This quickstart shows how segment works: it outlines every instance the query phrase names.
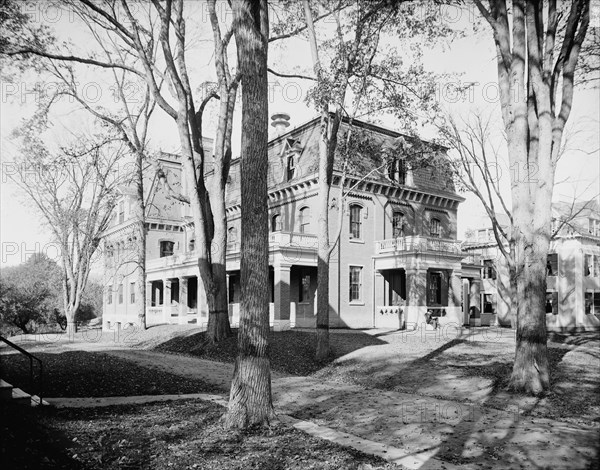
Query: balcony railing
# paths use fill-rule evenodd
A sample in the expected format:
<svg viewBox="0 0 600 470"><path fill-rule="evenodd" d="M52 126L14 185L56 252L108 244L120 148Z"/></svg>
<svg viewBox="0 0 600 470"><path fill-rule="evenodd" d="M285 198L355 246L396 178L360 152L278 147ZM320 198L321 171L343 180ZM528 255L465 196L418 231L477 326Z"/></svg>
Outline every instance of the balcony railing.
<svg viewBox="0 0 600 470"><path fill-rule="evenodd" d="M377 241L376 244L376 252L380 254L400 252L428 252L449 253L458 255L462 253L460 242L456 240L438 238L422 236L407 236Z"/></svg>
<svg viewBox="0 0 600 470"><path fill-rule="evenodd" d="M312 248L316 250L318 246L317 236L314 234L298 233L282 232L274 232L269 234L269 245L273 247ZM197 260L198 255L196 250L193 251L177 252L170 256L149 260L146 263L146 270L152 270L177 266ZM240 241L235 241L227 243L227 253L238 253L240 250Z"/></svg>
<svg viewBox="0 0 600 470"><path fill-rule="evenodd" d="M316 234L314 234L283 232L272 232L269 237L269 242L270 246L288 247L312 248L317 249L318 245L318 240Z"/></svg>

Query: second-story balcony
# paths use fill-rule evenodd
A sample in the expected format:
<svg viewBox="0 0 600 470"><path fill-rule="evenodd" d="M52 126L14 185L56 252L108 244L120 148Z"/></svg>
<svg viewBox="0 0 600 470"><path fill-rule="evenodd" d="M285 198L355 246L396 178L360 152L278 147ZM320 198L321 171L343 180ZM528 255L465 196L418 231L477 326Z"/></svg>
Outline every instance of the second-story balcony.
<svg viewBox="0 0 600 470"><path fill-rule="evenodd" d="M309 252L316 252L318 245L317 236L313 234L285 232L273 232L269 234L269 246L270 250L278 249L293 250L306 250ZM172 255L146 261L146 269L150 271L195 263L198 257L197 250L191 251L182 251L176 252ZM230 241L227 245L227 254L232 255L239 254L241 246L240 241Z"/></svg>
<svg viewBox="0 0 600 470"><path fill-rule="evenodd" d="M461 242L457 240L423 236L407 236L377 241L375 248L376 254L390 254L406 252L424 252L445 253L455 255L462 255Z"/></svg>

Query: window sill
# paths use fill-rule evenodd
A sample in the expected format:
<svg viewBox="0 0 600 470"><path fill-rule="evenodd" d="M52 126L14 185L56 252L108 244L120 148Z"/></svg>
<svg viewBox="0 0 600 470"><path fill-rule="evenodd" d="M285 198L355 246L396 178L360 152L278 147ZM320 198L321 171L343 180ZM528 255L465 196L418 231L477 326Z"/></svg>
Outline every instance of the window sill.
<svg viewBox="0 0 600 470"><path fill-rule="evenodd" d="M348 305L353 306L365 306L365 302L359 301L352 301L348 303L350 304Z"/></svg>
<svg viewBox="0 0 600 470"><path fill-rule="evenodd" d="M361 244L365 244L365 241L362 239L350 238L349 241L351 243Z"/></svg>

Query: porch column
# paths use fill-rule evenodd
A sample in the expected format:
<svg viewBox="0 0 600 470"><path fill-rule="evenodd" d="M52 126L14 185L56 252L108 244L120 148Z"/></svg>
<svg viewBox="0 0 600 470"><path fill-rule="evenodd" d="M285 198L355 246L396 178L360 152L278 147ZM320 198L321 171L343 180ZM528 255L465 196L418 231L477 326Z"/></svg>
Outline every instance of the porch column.
<svg viewBox="0 0 600 470"><path fill-rule="evenodd" d="M462 308L463 312L463 325L470 325L470 280L465 277L462 281L463 304Z"/></svg>
<svg viewBox="0 0 600 470"><path fill-rule="evenodd" d="M145 297L144 301L145 303L146 325L148 326L151 320L154 321L150 314L150 309L152 305L152 283L150 282L146 282L145 285L146 288L145 293Z"/></svg>
<svg viewBox="0 0 600 470"><path fill-rule="evenodd" d="M178 309L179 307L178 316L178 324L187 324L187 313L188 307L187 303L188 283L188 279L183 277L179 277L179 302Z"/></svg>
<svg viewBox="0 0 600 470"><path fill-rule="evenodd" d="M426 289L427 281L426 277L427 273L423 270L412 268L406 269L406 290L407 294L406 317L406 329L413 329L419 328L421 324L425 324L426 302Z"/></svg>
<svg viewBox="0 0 600 470"><path fill-rule="evenodd" d="M481 319L481 313L480 284L480 280L475 279L470 283L469 302L469 314L473 313L472 317L475 321L475 326L482 326Z"/></svg>
<svg viewBox="0 0 600 470"><path fill-rule="evenodd" d="M291 265L283 264L278 264L274 266L274 331L284 331L290 329L290 275Z"/></svg>
<svg viewBox="0 0 600 470"><path fill-rule="evenodd" d="M147 309L146 313L148 314L148 309L153 306L152 305L152 282L146 282L146 290L145 295L146 309Z"/></svg>
<svg viewBox="0 0 600 470"><path fill-rule="evenodd" d="M444 323L452 324L457 327L462 327L464 320L464 303L468 302L468 298L464 298L462 286L464 281L461 278L462 272L458 270L454 270L449 273L448 307L446 310L446 315L444 321ZM461 301L463 304L463 309L461 309Z"/></svg>
<svg viewBox="0 0 600 470"><path fill-rule="evenodd" d="M171 322L171 281L168 279L163 279L163 321L168 324L172 323Z"/></svg>

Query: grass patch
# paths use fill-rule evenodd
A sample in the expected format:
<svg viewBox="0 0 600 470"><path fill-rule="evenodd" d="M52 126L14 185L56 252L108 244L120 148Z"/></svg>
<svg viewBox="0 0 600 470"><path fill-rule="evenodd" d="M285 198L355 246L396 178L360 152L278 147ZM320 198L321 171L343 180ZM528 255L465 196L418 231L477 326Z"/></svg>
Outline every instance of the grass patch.
<svg viewBox="0 0 600 470"><path fill-rule="evenodd" d="M319 362L314 359L316 344L316 337L314 332L301 331L269 332L269 345L271 369L279 372L299 376L305 376L314 373L330 362L355 350L374 345L383 345L387 343L371 335L359 332L353 333L330 333L330 341L331 353L326 362ZM205 332L175 338L168 340L153 349L159 351L190 355L211 360L229 363L234 363L237 352L237 329L232 336L215 344L208 343Z"/></svg>
<svg viewBox="0 0 600 470"><path fill-rule="evenodd" d="M56 354L46 353L35 353L43 362L44 397L94 397L171 394L183 393L218 392L219 388L196 379L190 379L154 369L150 369L106 354L80 351L69 351ZM4 380L28 392L38 393L36 382L32 391L29 378L29 362L27 358L19 354L0 355L0 374ZM33 365L37 372L37 363Z"/></svg>
<svg viewBox="0 0 600 470"><path fill-rule="evenodd" d="M22 408L7 410L11 428L2 425L2 456L3 468L36 469L54 468L121 469L201 469L206 470L245 469L389 469L400 468L378 458L310 436L287 426L279 425L270 429L257 428L242 432L223 430L219 420L225 410L218 405L198 400L187 400L168 403L86 409L22 411Z"/></svg>

